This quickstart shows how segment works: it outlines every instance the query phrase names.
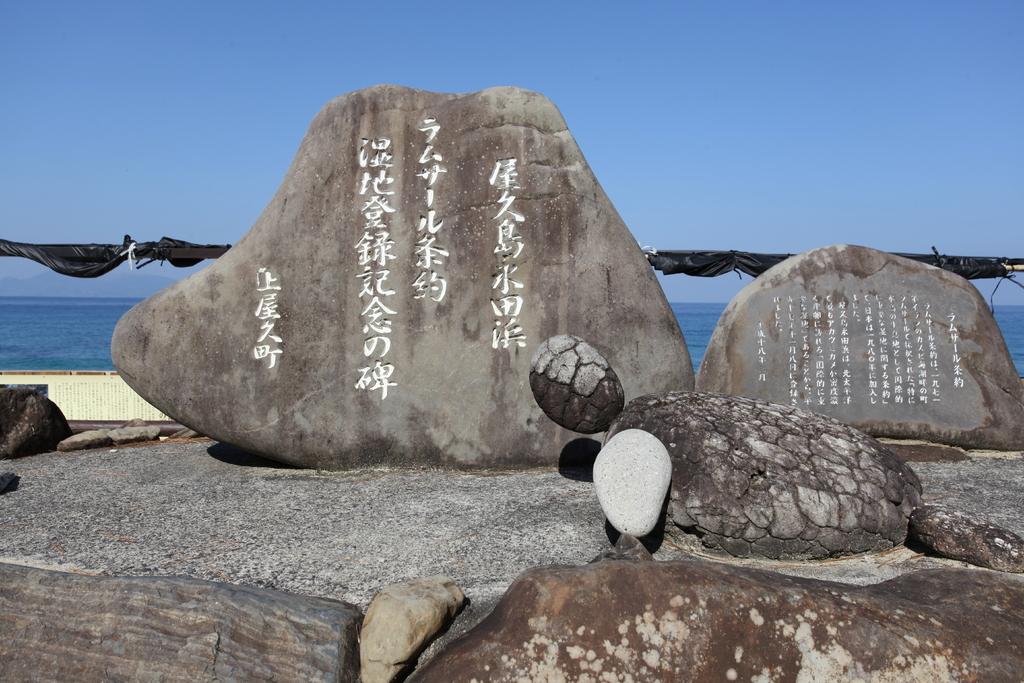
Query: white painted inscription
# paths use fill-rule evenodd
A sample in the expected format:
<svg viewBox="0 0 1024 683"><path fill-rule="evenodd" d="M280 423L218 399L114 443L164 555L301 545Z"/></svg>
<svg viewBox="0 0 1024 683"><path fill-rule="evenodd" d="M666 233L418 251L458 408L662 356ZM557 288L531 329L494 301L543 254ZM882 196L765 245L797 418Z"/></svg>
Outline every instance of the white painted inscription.
<svg viewBox="0 0 1024 683"><path fill-rule="evenodd" d="M516 211L513 206L516 199L515 190L520 188L518 181L517 158L497 160L488 183L500 191L498 211L494 217L497 229L497 245L493 251L497 256L497 270L493 276L491 305L494 315L494 327L492 331L492 349L509 349L513 344L519 347L526 347L526 335L519 321L523 305L522 289L524 284L515 278L519 265L518 259L525 247L519 227L525 220L524 215Z"/></svg>
<svg viewBox="0 0 1024 683"><path fill-rule="evenodd" d="M260 333L253 348L253 355L256 360L267 360L267 368L274 368L278 362L278 358L283 352L280 346L283 340L279 335L274 333L275 322L282 317L278 312L278 295L282 288L278 278L274 276L270 270L261 266L257 271L257 286L256 290L260 297L255 312L255 317L261 321Z"/></svg>
<svg viewBox="0 0 1024 683"><path fill-rule="evenodd" d="M853 293L849 295L777 295L772 298L767 319L758 321L752 331L757 383L769 383L768 360L773 354L772 339L785 355L787 391L790 404L807 407L852 405L862 403L873 406L911 406L942 402L945 397L944 386L957 391L964 388L965 378L957 313L949 310L942 325L933 318L931 302L916 294ZM940 363L939 336L944 330L948 341L949 357ZM855 375L853 361L864 361L863 365Z"/></svg>
<svg viewBox="0 0 1024 683"><path fill-rule="evenodd" d="M414 298L419 299L428 297L438 303L444 300L448 285L444 272L444 263L449 254L448 249L439 243L439 234L443 226L444 219L437 215L435 208L435 185L447 169L441 165L444 157L434 149L433 142L441 127L434 118L425 118L417 129L425 134L424 148L417 161L422 165L417 177L422 178L425 186L425 214L421 215L417 227L417 240L415 248L416 262L419 272L412 286L414 290Z"/></svg>
<svg viewBox="0 0 1024 683"><path fill-rule="evenodd" d="M394 164L390 138L363 138L358 149L359 168L363 169L358 186L364 228L362 236L355 246L359 265L364 269L357 275L361 282L359 298L364 338L362 352L372 363L358 369L359 378L355 385L358 390L379 391L381 400L386 399L390 388L398 385L393 379L396 367L385 360L391 348L392 321L397 312L387 301L397 293L387 285L390 275L389 262L396 258L387 220L388 215L395 212L390 202L396 193L390 187L395 182L389 171Z"/></svg>

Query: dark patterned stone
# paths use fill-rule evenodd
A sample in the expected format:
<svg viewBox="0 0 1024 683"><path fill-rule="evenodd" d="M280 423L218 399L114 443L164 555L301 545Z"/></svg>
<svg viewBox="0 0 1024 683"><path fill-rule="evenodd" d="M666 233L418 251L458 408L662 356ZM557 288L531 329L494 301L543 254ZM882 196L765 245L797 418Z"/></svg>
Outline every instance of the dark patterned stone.
<svg viewBox="0 0 1024 683"><path fill-rule="evenodd" d="M905 541L909 513L920 503L920 484L914 472L873 438L831 418L786 406L746 398L696 392L674 392L664 395L644 396L631 401L609 429L607 439L626 429L643 429L661 439L674 462L667 531L696 536L705 546L740 557L757 556L779 559L815 559L890 548Z"/></svg>
<svg viewBox="0 0 1024 683"><path fill-rule="evenodd" d="M675 562L601 561L581 567L546 567L527 570L513 584L489 616L413 675L415 683L554 681L671 681L680 683L714 681L909 681L933 683L943 681L1019 681L1024 666L1024 583L1014 577L975 570L940 569L911 573L880 584L858 587L696 560Z"/></svg>
<svg viewBox="0 0 1024 683"><path fill-rule="evenodd" d="M588 343L578 337L570 335L559 335L545 340L538 348L531 363L530 386L536 401L545 414L558 425L578 433L591 434L605 431L624 406L624 392L619 378L602 355Z"/></svg>
<svg viewBox="0 0 1024 683"><path fill-rule="evenodd" d="M951 511L935 505L924 505L914 510L910 518L908 538L940 556L1000 571L1024 573L1024 539L1012 532L984 521L972 519L964 514Z"/></svg>
<svg viewBox="0 0 1024 683"><path fill-rule="evenodd" d="M64 416L59 407L47 398L32 390L20 388L0 388L0 459L8 459L53 451L59 442L71 435L71 431Z"/></svg>
<svg viewBox="0 0 1024 683"><path fill-rule="evenodd" d="M1000 330L984 298L969 281L951 272L865 247L838 245L813 250L788 259L767 271L740 291L724 312L707 347L697 380L697 390L747 396L791 405L835 417L873 436L920 440L970 448L1024 450L1024 389Z"/></svg>
<svg viewBox="0 0 1024 683"><path fill-rule="evenodd" d="M376 86L334 99L315 117L280 188L248 234L215 263L134 307L119 322L112 340L112 358L125 381L145 399L185 427L258 455L300 466L339 469L371 465L506 468L556 465L564 444L578 437L545 417L533 399L528 380L531 359L542 340L570 329L606 352L628 395L694 387L692 367L679 327L648 262L597 181L556 107L540 94L506 86L468 94L441 94L394 86ZM431 272L422 267L430 247Z"/></svg>

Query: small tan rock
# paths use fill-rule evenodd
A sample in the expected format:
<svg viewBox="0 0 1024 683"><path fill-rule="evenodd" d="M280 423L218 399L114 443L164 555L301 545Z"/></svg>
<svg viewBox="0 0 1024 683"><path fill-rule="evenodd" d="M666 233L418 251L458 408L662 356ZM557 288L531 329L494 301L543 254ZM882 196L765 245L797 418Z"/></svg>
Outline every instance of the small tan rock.
<svg viewBox="0 0 1024 683"><path fill-rule="evenodd" d="M97 448L108 446L112 443L108 430L88 430L69 437L60 442L57 446L58 451L65 452Z"/></svg>
<svg viewBox="0 0 1024 683"><path fill-rule="evenodd" d="M160 431L159 427L153 426L143 426L139 427L125 427L109 431L108 436L115 445L121 445L140 442L150 441L159 438Z"/></svg>
<svg viewBox="0 0 1024 683"><path fill-rule="evenodd" d="M404 670L414 664L418 655L458 612L464 603L465 597L461 589L447 576L436 576L417 579L386 587L375 596L366 612L360 637L361 679L364 683L390 683Z"/></svg>

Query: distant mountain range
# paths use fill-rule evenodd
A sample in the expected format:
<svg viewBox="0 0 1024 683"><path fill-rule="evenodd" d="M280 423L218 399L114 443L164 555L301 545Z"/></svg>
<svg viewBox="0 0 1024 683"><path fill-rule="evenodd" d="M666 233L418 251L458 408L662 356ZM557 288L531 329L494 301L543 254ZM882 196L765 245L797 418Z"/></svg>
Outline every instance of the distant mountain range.
<svg viewBox="0 0 1024 683"><path fill-rule="evenodd" d="M21 297L103 297L144 298L176 282L180 277L176 278L155 274L158 270L156 266L142 270L131 271L126 266L122 266L103 276L96 278L73 278L48 271L26 278L0 277L0 296ZM190 271L176 271L175 275L185 276Z"/></svg>

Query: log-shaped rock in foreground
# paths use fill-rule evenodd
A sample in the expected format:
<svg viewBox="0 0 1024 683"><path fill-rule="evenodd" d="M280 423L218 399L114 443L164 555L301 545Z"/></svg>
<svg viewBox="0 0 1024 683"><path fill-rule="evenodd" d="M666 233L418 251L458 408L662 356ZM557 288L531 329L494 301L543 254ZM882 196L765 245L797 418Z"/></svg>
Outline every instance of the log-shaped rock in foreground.
<svg viewBox="0 0 1024 683"><path fill-rule="evenodd" d="M908 538L941 556L1004 572L1024 573L1024 539L1006 529L936 505L923 505L913 511L908 530Z"/></svg>
<svg viewBox="0 0 1024 683"><path fill-rule="evenodd" d="M1024 666L1024 583L1004 575L974 570L930 570L907 575L877 585L858 587L703 561L661 562L602 561L583 567L552 567L533 569L520 576L488 617L414 675L417 683L536 681L879 681L1018 681Z"/></svg>
<svg viewBox="0 0 1024 683"><path fill-rule="evenodd" d="M1024 389L1002 335L986 301L968 280L942 269L865 247L838 245L816 249L788 259L762 274L737 294L719 320L702 361L697 384L698 390L748 396L792 405L835 417L872 435L923 440L967 448L1024 449Z"/></svg>
<svg viewBox="0 0 1024 683"><path fill-rule="evenodd" d="M382 85L331 101L315 118L279 190L248 234L215 264L137 305L117 324L111 354L122 376L141 396L186 427L261 455L302 466L338 469L369 464L475 467L555 465L564 444L578 437L548 420L535 404L528 381L531 358L541 341L569 330L607 352L628 396L694 386L692 368L677 322L644 255L598 183L556 107L540 94L509 87L456 96Z"/></svg>
<svg viewBox="0 0 1024 683"><path fill-rule="evenodd" d="M344 602L189 579L162 577L98 577L77 575L0 563L0 680L98 681L103 680L169 680L358 681L358 637L361 615L357 608Z"/></svg>

